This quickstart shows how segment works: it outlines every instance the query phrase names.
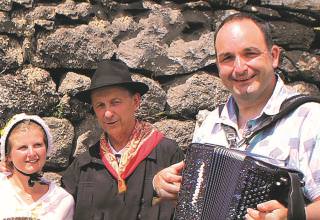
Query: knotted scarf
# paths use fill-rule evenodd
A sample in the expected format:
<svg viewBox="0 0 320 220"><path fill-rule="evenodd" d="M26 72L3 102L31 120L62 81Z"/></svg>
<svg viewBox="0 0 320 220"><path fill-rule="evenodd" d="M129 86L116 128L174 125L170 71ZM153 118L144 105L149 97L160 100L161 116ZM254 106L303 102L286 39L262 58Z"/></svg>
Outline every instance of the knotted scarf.
<svg viewBox="0 0 320 220"><path fill-rule="evenodd" d="M118 182L118 192L121 193L126 192L127 188L125 181L128 176L130 176L136 168L150 153L157 145L163 137L164 135L155 128L149 123L140 121L136 121L136 123L128 142L124 148L119 163L115 156L112 152L110 144L108 142L105 134L102 134L100 140L100 155L104 164L107 169Z"/></svg>

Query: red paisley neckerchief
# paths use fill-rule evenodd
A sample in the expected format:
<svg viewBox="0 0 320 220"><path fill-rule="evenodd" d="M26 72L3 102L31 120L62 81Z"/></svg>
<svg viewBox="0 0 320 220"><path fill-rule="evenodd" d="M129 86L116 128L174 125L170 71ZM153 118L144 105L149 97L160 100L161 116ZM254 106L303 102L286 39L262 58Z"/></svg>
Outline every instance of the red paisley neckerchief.
<svg viewBox="0 0 320 220"><path fill-rule="evenodd" d="M110 145L106 139L105 134L102 134L100 140L100 155L105 166L112 175L112 176L118 180L118 192L121 193L126 191L127 187L125 183L125 179L132 173L142 160L144 160L157 145L163 137L164 135L155 128L149 123L145 122L136 121L134 129L127 144L124 148L119 163L118 163L116 158L111 149Z"/></svg>

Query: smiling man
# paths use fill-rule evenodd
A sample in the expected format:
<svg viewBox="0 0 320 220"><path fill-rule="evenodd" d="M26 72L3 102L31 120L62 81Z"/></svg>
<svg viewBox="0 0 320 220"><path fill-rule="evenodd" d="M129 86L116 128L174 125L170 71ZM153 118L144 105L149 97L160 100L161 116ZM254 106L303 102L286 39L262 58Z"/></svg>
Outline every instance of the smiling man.
<svg viewBox="0 0 320 220"><path fill-rule="evenodd" d="M175 142L167 138L150 124L136 119L135 113L139 108L141 101L141 96L148 91L148 86L144 83L132 81L128 68L123 63L108 60L100 63L92 78L90 88L77 94L77 99L91 104L99 124L104 132L101 136L100 141L83 154L76 158L64 174L62 178L62 185L74 196L76 204L75 211L75 219L79 220L98 219L113 219L122 220L151 219L168 220L172 217L174 205L171 201L152 206L154 195L152 180L155 174L161 169L182 160L183 154Z"/></svg>
<svg viewBox="0 0 320 220"><path fill-rule="evenodd" d="M237 13L226 18L216 31L215 44L219 77L232 94L221 112L217 109L208 115L199 129L194 132L193 143L209 143L229 147L224 126L235 131L236 142L240 142L244 134L251 132L253 127L262 122L267 116L279 113L280 106L286 99L297 94L286 86L279 76L275 74L274 69L278 67L280 50L278 46L273 45L268 25L259 19L243 13ZM240 146L238 150L244 150L259 155L284 161L289 168L300 170L304 175L305 184L304 189L305 196L312 202L306 208L307 219L320 219L320 159L319 155L320 149L320 124L315 122L320 120L320 103L311 102L302 105L290 114L254 137L248 146ZM172 199L177 197L181 180L180 172L184 163L178 163L159 172L154 179L154 186L160 197ZM287 219L288 210L277 201L273 200L258 205L256 209L248 209L246 219Z"/></svg>

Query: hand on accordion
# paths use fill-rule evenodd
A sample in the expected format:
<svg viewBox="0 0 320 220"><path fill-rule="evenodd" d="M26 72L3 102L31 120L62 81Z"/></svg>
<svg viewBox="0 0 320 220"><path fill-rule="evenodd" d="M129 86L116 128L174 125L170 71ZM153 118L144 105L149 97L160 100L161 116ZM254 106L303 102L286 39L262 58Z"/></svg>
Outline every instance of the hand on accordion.
<svg viewBox="0 0 320 220"><path fill-rule="evenodd" d="M174 164L169 167L162 170L156 174L153 180L153 185L154 189L159 197L162 199L176 199L179 191L180 189L181 180L182 180L181 172L184 166L184 162L182 160L181 162Z"/></svg>
<svg viewBox="0 0 320 220"><path fill-rule="evenodd" d="M275 200L271 200L257 205L257 210L249 208L247 210L246 219L249 220L283 220L287 219L287 214L288 210L279 202Z"/></svg>

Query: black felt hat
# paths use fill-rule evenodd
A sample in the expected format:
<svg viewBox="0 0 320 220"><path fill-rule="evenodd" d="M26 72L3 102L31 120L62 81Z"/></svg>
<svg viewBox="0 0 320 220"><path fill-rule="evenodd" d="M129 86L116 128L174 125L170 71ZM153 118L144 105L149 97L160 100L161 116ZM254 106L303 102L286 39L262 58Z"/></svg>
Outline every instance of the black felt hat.
<svg viewBox="0 0 320 220"><path fill-rule="evenodd" d="M127 66L121 62L109 60L105 60L98 64L98 66L91 80L91 84L89 89L79 92L74 96L81 101L91 104L91 92L97 89L110 86L119 86L127 88L132 91L137 92L141 95L145 94L149 89L149 88L145 83L133 81L130 73Z"/></svg>

